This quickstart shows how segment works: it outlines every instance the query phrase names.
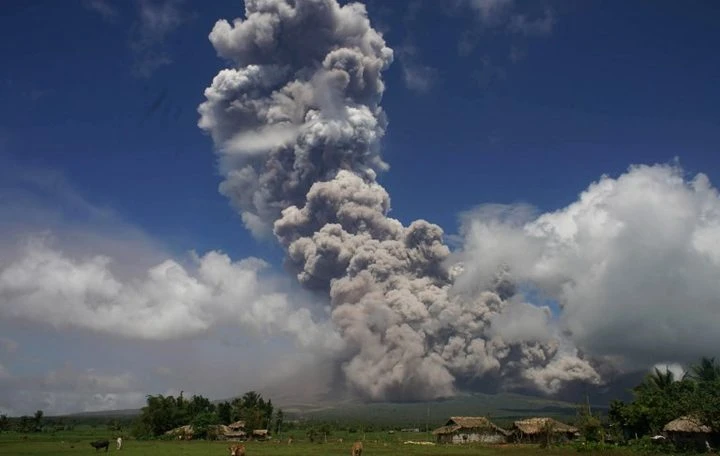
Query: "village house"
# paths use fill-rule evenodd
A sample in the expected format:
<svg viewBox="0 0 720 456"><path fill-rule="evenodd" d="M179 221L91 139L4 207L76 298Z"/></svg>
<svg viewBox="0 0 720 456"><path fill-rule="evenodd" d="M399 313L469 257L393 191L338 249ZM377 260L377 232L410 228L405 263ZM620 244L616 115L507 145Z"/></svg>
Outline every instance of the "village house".
<svg viewBox="0 0 720 456"><path fill-rule="evenodd" d="M668 423L664 426L663 431L670 440L674 443L681 446L686 446L701 450L707 450L711 447L715 448L720 442L720 435L713 433L710 427L702 424L697 418L690 416L683 416Z"/></svg>
<svg viewBox="0 0 720 456"><path fill-rule="evenodd" d="M474 443L505 443L510 435L509 432L497 426L485 417L451 417L444 426L434 430L433 433L436 437L437 443L451 443L455 444Z"/></svg>
<svg viewBox="0 0 720 456"><path fill-rule="evenodd" d="M223 435L224 440L234 440L241 441L247 439L247 435L245 427L245 421L236 421L226 426L226 430Z"/></svg>
<svg viewBox="0 0 720 456"><path fill-rule="evenodd" d="M269 436L269 431L266 429L257 429L252 431L252 436L253 440L263 441L269 439L270 435Z"/></svg>
<svg viewBox="0 0 720 456"><path fill-rule="evenodd" d="M574 439L578 433L578 429L549 417L535 417L526 419L515 421L511 429L514 441L520 443L532 443L536 444L549 443L555 443Z"/></svg>

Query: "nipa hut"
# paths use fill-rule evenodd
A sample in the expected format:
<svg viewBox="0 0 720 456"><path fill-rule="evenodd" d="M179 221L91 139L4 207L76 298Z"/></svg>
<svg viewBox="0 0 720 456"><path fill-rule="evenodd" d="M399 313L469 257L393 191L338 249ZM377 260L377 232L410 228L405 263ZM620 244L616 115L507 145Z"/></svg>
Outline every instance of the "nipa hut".
<svg viewBox="0 0 720 456"><path fill-rule="evenodd" d="M252 431L252 438L255 440L267 440L269 437L269 431L266 429L257 429Z"/></svg>
<svg viewBox="0 0 720 456"><path fill-rule="evenodd" d="M221 425L215 425L208 428L208 439L229 440L236 440L245 438L245 433L241 431L232 431L229 426ZM166 435L175 437L181 440L192 440L195 436L195 430L192 425L184 425L166 432Z"/></svg>
<svg viewBox="0 0 720 456"><path fill-rule="evenodd" d="M685 446L692 446L699 449L706 448L710 445L716 446L718 443L718 434L712 432L710 427L702 424L696 417L688 416L683 416L668 423L664 426L663 430L670 440L677 444Z"/></svg>
<svg viewBox="0 0 720 456"><path fill-rule="evenodd" d="M245 421L236 421L226 426L227 430L223 433L222 438L226 440L247 440L247 433L245 427Z"/></svg>
<svg viewBox="0 0 720 456"><path fill-rule="evenodd" d="M192 425L184 425L165 432L165 435L172 436L176 437L182 440L188 440L192 439L194 432Z"/></svg>
<svg viewBox="0 0 720 456"><path fill-rule="evenodd" d="M538 444L547 443L552 443L571 440L577 435L578 429L549 417L534 417L514 422L511 430L515 441L519 443L534 443Z"/></svg>
<svg viewBox="0 0 720 456"><path fill-rule="evenodd" d="M240 430L244 430L245 428L245 421L240 420L227 425L227 427L234 431Z"/></svg>
<svg viewBox="0 0 720 456"><path fill-rule="evenodd" d="M505 443L510 433L494 424L485 417L451 417L444 426L434 430L433 433L436 437L437 443L446 443L461 444L474 442L487 443Z"/></svg>

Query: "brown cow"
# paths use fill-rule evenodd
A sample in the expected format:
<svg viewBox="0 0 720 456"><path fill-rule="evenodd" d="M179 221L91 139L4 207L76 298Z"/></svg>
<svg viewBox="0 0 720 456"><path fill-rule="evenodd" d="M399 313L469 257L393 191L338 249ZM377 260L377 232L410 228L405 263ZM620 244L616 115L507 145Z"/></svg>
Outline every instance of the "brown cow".
<svg viewBox="0 0 720 456"><path fill-rule="evenodd" d="M246 454L244 445L240 444L241 445L234 445L229 447L230 452L230 456L245 456Z"/></svg>
<svg viewBox="0 0 720 456"><path fill-rule="evenodd" d="M351 451L351 456L361 456L363 451L363 446L361 442L358 441L353 444Z"/></svg>

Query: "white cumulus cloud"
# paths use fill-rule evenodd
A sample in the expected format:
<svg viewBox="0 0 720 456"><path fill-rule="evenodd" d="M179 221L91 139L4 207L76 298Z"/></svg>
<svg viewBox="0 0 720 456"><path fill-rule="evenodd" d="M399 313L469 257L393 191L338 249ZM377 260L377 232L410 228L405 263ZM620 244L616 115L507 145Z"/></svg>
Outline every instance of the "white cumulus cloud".
<svg viewBox="0 0 720 456"><path fill-rule="evenodd" d="M204 333L215 326L233 324L263 332L272 330L296 335L300 342L307 345L322 342L333 333L326 333L312 320L309 310L292 308L288 295L274 290L272 282L259 277L266 264L254 258L234 262L225 254L213 251L195 259L194 269L190 270L173 260L166 260L150 268L138 277L123 281L113 275L111 258L99 255L76 258L64 253L45 239L34 238L28 241L18 257L0 261L0 316L44 323L59 328L81 328L131 338L163 340L193 336Z"/></svg>
<svg viewBox="0 0 720 456"><path fill-rule="evenodd" d="M658 362L688 362L708 353L709 348L720 344L720 336L716 329L720 323L720 218L720 196L704 173L688 178L677 165L631 166L628 171L616 178L604 176L581 193L577 201L562 209L535 217L527 208L504 208L493 206L468 215L464 222L465 245L462 254L465 270L456 283L461 287L489 280L499 264L509 265L513 279L535 287L547 298L556 300L561 307L560 324L576 346L591 355L619 357L629 363L649 367Z"/></svg>

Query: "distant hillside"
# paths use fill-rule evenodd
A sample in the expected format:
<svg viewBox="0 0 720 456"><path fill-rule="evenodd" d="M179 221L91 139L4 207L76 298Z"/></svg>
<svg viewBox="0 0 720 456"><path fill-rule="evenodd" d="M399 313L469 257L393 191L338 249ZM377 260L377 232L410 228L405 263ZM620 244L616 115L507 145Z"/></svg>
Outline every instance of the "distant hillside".
<svg viewBox="0 0 720 456"><path fill-rule="evenodd" d="M566 420L575 418L578 404L540 398L533 396L506 393L498 394L464 394L448 400L411 403L364 403L353 401L322 405L300 404L287 404L282 407L290 419L375 423L379 425L400 424L415 427L435 426L445 421L449 416L480 415L488 416L499 423L511 421L518 418L532 416L550 416ZM606 407L592 407L601 413Z"/></svg>
<svg viewBox="0 0 720 456"><path fill-rule="evenodd" d="M575 418L578 404L526 395L509 393L493 394L472 393L459 395L451 399L438 401L407 403L365 403L355 400L294 403L288 400L276 402L290 420L336 421L340 422L373 423L377 425L398 425L423 428L427 425L435 426L445 421L449 416L478 415L488 416L499 423L508 422L518 418L530 416L550 416L566 420ZM76 413L68 416L81 417L130 417L140 414L140 409L120 410ZM606 410L606 406L592 406L596 410L602 412Z"/></svg>
<svg viewBox="0 0 720 456"><path fill-rule="evenodd" d="M90 417L105 418L126 417L130 417L139 415L141 411L140 409L124 409L120 410L102 411L84 412L80 412L67 415L65 416L74 417Z"/></svg>

